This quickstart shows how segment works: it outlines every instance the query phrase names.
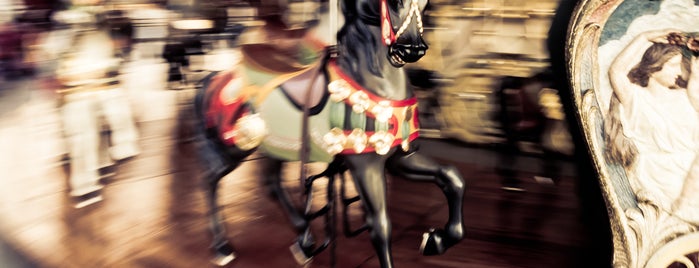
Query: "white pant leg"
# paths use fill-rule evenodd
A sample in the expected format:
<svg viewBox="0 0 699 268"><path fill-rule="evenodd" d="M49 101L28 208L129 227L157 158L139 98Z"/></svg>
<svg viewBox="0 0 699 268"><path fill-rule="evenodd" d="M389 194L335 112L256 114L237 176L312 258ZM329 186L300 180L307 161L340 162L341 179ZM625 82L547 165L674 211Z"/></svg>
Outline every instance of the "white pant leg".
<svg viewBox="0 0 699 268"><path fill-rule="evenodd" d="M94 93L75 93L65 96L65 101L62 107L63 125L64 131L69 145L70 167L70 173L69 178L71 190L71 195L78 196L86 194L101 188L98 182L99 178L98 167L99 131L97 124L97 117L98 113Z"/></svg>
<svg viewBox="0 0 699 268"><path fill-rule="evenodd" d="M129 102L123 90L118 88L99 91L100 96L99 100L103 113L111 131L111 143L110 154L114 160L119 160L134 156L139 153L138 140L138 135L133 118Z"/></svg>

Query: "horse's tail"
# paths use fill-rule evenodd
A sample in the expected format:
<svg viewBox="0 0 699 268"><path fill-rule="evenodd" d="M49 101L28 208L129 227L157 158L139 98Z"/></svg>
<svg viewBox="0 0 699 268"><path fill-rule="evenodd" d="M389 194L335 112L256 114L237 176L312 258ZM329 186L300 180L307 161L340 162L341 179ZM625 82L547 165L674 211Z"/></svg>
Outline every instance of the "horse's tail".
<svg viewBox="0 0 699 268"><path fill-rule="evenodd" d="M206 111L210 104L211 94L209 93L212 80L219 72L212 72L202 79L197 84L196 91L193 102L194 114L196 118L196 125L194 126L196 135L196 145L199 163L203 167L204 171L203 177L208 179L213 178L217 178L218 174L223 174L227 169L227 165L224 159L225 151L219 147L220 143L210 139L216 135L214 130L207 128Z"/></svg>
<svg viewBox="0 0 699 268"><path fill-rule="evenodd" d="M204 124L204 112L207 105L204 103L206 95L207 90L210 85L212 78L220 72L216 71L212 72L200 80L197 84L196 91L194 99L194 104L195 114L200 124Z"/></svg>

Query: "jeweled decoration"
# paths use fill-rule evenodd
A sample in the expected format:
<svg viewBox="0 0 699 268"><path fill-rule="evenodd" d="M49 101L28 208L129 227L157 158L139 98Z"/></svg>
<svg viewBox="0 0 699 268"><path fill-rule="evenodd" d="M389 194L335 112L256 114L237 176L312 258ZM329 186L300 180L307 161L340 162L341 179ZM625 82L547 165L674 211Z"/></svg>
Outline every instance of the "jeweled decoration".
<svg viewBox="0 0 699 268"><path fill-rule="evenodd" d="M235 124L230 133L233 137L236 146L243 150L250 150L255 148L260 145L268 133L268 130L265 122L260 115L255 113L256 114L248 114L240 118Z"/></svg>
<svg viewBox="0 0 699 268"><path fill-rule="evenodd" d="M351 86L344 80L336 80L331 82L328 86L328 90L331 94L330 99L336 102L340 102L346 99L350 95L351 91Z"/></svg>
<svg viewBox="0 0 699 268"><path fill-rule="evenodd" d="M371 109L371 113L375 115L376 119L377 120L381 122L386 122L392 118L393 114L393 108L390 103L390 101L384 100L379 102Z"/></svg>
<svg viewBox="0 0 699 268"><path fill-rule="evenodd" d="M344 133L342 129L338 128L334 128L328 133L323 136L323 140L325 144L325 148L328 153L332 155L336 155L344 150L344 146L347 141L347 138Z"/></svg>
<svg viewBox="0 0 699 268"><path fill-rule="evenodd" d="M369 109L371 103L368 95L364 92L360 91L355 91L349 98L350 102L352 103L352 108L354 112L359 113L363 113L368 109Z"/></svg>
<svg viewBox="0 0 699 268"><path fill-rule="evenodd" d="M356 153L361 153L365 150L366 146L367 148L368 138L364 130L357 128L355 128L347 137L348 142L353 148Z"/></svg>
<svg viewBox="0 0 699 268"><path fill-rule="evenodd" d="M407 139L403 139L405 140L402 140L401 144L401 148L402 148L404 152L408 152L410 148L410 141Z"/></svg>
<svg viewBox="0 0 699 268"><path fill-rule="evenodd" d="M382 155L386 155L389 151L392 145L395 138L393 134L383 131L378 131L373 134L369 139L369 144L371 144L374 148L377 154Z"/></svg>

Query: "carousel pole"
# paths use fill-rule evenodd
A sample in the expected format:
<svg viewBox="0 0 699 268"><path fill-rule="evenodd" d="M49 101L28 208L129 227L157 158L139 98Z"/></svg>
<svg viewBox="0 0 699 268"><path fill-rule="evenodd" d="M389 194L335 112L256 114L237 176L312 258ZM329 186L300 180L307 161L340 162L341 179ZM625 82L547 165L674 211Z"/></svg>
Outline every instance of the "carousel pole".
<svg viewBox="0 0 699 268"><path fill-rule="evenodd" d="M331 233L330 256L330 267L336 267L337 254L336 233L336 226L337 222L336 209L335 185L334 185L336 177L343 181L344 177L339 174L333 174L331 179L329 177L328 186L328 204L330 205L330 209L329 213L331 213L328 218L330 226L329 231ZM337 39L339 12L339 0L329 0L329 33L330 41L327 48L334 48L330 51L325 52L327 53L334 53L335 47L337 44Z"/></svg>
<svg viewBox="0 0 699 268"><path fill-rule="evenodd" d="M336 264L336 248L335 244L336 236L336 230L335 226L336 222L335 210L334 179L337 174L335 170L330 170L329 174L321 174L312 176L308 176L308 172L306 166L310 159L310 144L309 125L310 107L306 103L302 108L302 121L301 148L299 152L300 164L300 176L301 186L304 191L302 202L305 202L304 213L309 225L311 220L316 217L325 214L325 221L326 241L320 246L314 249L311 253L311 257L316 255L329 246L331 251L330 254L330 267L334 268ZM336 41L338 13L338 0L329 0L329 16L328 20L329 38L326 47L323 51L320 59L323 63L314 73L310 81L315 81L322 71L323 66L332 54L330 48L336 46ZM327 203L326 207L314 213L312 209L313 182L317 179L326 176L328 180L326 198ZM305 96L306 100L310 99L312 82L311 82ZM310 235L310 226L306 230L304 235Z"/></svg>
<svg viewBox="0 0 699 268"><path fill-rule="evenodd" d="M339 4L338 0L329 0L329 31L330 41L328 45L329 46L333 46L337 45L337 41L338 23L339 15L338 17L339 11Z"/></svg>

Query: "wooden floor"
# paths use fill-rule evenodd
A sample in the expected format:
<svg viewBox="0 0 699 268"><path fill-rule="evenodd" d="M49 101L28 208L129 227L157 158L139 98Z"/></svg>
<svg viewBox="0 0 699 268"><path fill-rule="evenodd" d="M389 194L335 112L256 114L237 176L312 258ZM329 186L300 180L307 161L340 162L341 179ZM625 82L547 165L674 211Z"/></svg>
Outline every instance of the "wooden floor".
<svg viewBox="0 0 699 268"><path fill-rule="evenodd" d="M154 117L138 114L142 154L116 165L116 175L106 181L103 202L83 209L75 209L67 195L67 167L61 160L65 152L53 94L35 89L35 81L23 81L0 91L0 171L0 238L30 263L40 267L209 267L210 252L205 203L192 143L182 142L178 137L177 95L164 91L156 92L169 101L141 110L170 116ZM496 171L501 155L490 149L468 147L457 143L433 140L419 140L421 150L441 163L455 165L462 172L467 184L464 210L467 238L442 256L422 257L418 252L421 235L431 227L440 227L446 222L447 210L444 196L436 185L417 183L389 177L389 209L393 227L393 256L396 267L595 267L591 263L607 262L596 255L594 248L604 248L595 237L604 235L584 221L573 163L564 162L556 185L537 182L533 177L540 174L541 159L520 156L513 165L524 192L501 190L502 180ZM295 235L282 210L267 193L258 174L258 161L254 157L222 181L221 202L227 228L239 256L228 267L298 267L289 250ZM368 235L364 234L350 238L339 235L334 246L315 258L309 267L378 267ZM300 197L296 163L290 163L285 171L285 183L292 195ZM349 215L355 227L361 224L360 208L352 206ZM316 222L318 232L324 223Z"/></svg>

